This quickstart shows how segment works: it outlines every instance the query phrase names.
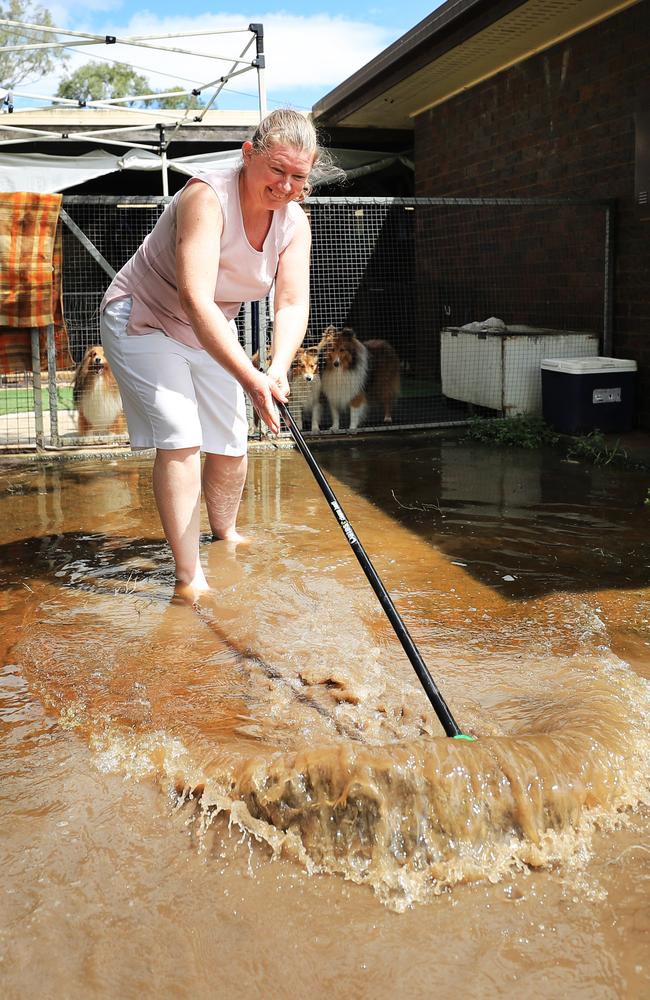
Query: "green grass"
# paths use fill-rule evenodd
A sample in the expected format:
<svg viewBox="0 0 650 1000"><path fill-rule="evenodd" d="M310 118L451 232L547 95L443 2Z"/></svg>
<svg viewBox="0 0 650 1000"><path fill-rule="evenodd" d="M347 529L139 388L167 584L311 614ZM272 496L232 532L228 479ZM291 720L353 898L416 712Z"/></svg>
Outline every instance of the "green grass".
<svg viewBox="0 0 650 1000"><path fill-rule="evenodd" d="M31 388L17 387L0 388L0 417L10 413L34 411L34 395ZM71 410L75 408L73 402L73 392L71 386L57 387L57 398L59 410ZM49 390L44 387L41 391L42 405L44 410L49 410Z"/></svg>
<svg viewBox="0 0 650 1000"><path fill-rule="evenodd" d="M641 469L647 468L643 463L634 463L618 439L611 444L600 431L594 431L581 435L558 434L540 418L528 416L491 419L475 418L469 422L461 440L468 441L475 441L496 446L509 446L535 449L546 445L558 448L570 462L586 461L596 465L629 465ZM650 506L650 489L645 503Z"/></svg>
<svg viewBox="0 0 650 1000"><path fill-rule="evenodd" d="M526 416L520 416L511 418L485 419L475 418L470 421L465 433L466 439L499 445L529 448L534 449L546 444L555 445L559 442L559 436L548 427L541 418Z"/></svg>
<svg viewBox="0 0 650 1000"><path fill-rule="evenodd" d="M611 447L606 441L601 431L593 431L584 436L580 436L569 445L567 452L567 457L576 460L584 458L598 465L608 465L613 462L624 461L628 458L618 439Z"/></svg>

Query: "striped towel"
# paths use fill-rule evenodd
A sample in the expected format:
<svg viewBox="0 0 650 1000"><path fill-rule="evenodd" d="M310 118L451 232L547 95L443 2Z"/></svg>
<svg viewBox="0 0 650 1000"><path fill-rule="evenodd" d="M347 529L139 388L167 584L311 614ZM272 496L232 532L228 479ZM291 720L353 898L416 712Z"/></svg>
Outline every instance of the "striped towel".
<svg viewBox="0 0 650 1000"><path fill-rule="evenodd" d="M70 354L61 301L62 238L59 214L62 198L61 194L45 194L26 192L0 193L0 373L31 370L31 328L37 328L41 331L41 367L47 367L47 326L54 324L57 368L75 367Z"/></svg>

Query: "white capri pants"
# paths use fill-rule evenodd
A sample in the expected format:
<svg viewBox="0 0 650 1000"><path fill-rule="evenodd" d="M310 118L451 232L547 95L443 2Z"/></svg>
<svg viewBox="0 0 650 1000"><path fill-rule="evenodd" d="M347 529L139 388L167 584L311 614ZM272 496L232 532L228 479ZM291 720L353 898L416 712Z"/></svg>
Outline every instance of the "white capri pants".
<svg viewBox="0 0 650 1000"><path fill-rule="evenodd" d="M204 350L189 347L165 335L162 330L142 335L128 335L126 330L133 300L126 298L110 302L102 313L100 323L101 338L109 362L119 386L129 433L131 447L135 450L157 448L168 450L198 447L205 452L239 457L247 452L248 429L244 392L238 381Z"/></svg>

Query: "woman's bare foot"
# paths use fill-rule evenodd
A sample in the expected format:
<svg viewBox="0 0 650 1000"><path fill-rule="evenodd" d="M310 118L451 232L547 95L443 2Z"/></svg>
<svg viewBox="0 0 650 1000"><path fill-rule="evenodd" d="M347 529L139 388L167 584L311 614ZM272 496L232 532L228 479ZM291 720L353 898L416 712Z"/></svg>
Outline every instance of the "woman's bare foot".
<svg viewBox="0 0 650 1000"><path fill-rule="evenodd" d="M249 544L250 540L249 538L240 534L235 528L222 535L217 535L213 533L212 540L215 541L224 541L235 545L242 544Z"/></svg>
<svg viewBox="0 0 650 1000"><path fill-rule="evenodd" d="M177 579L175 583L174 597L192 603L198 599L203 594L209 591L210 587L202 571L196 575L191 582L184 582Z"/></svg>

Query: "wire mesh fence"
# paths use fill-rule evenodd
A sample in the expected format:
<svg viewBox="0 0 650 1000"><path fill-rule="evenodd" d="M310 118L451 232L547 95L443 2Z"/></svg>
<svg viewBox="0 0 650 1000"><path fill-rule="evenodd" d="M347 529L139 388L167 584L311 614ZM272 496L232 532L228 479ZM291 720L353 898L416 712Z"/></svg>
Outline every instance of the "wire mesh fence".
<svg viewBox="0 0 650 1000"><path fill-rule="evenodd" d="M541 410L541 360L551 357L579 357L611 352L612 254L608 204L516 199L390 199L386 198L311 198L305 205L312 231L311 310L305 345L308 350L292 374L293 407L306 431L320 433L435 426L465 421L472 415L540 414ZM168 198L64 196L63 308L74 366L99 342L99 306L112 274L128 260L154 225ZM39 422L33 372L4 377L0 401L0 443L25 447L84 443L126 439L109 433L109 427L80 427L73 369L48 373L41 394L42 418ZM251 354L259 347L263 357L272 341L272 303L246 304L237 320L241 341ZM251 419L251 434L261 433Z"/></svg>
<svg viewBox="0 0 650 1000"><path fill-rule="evenodd" d="M376 338L389 340L400 358L401 384L392 421L398 426L435 424L464 419L478 408L487 408L492 414L541 413L540 360L544 357L596 355L607 333L604 326L607 283L606 205L506 200L448 199L380 200L313 199L309 206L314 243L310 337L317 344L327 324L352 326L361 342ZM382 413L376 409L368 417L371 426L381 422Z"/></svg>

